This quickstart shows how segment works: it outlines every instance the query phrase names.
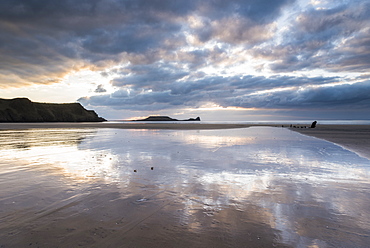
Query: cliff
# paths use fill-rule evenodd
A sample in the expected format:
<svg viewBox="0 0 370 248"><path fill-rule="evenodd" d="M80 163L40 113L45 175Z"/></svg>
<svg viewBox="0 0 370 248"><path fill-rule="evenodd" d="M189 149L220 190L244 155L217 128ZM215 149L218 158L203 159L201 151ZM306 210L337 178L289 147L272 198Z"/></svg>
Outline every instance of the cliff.
<svg viewBox="0 0 370 248"><path fill-rule="evenodd" d="M200 117L187 119L185 120L180 120L176 119L166 116L150 116L144 119L136 120L134 121L200 121Z"/></svg>
<svg viewBox="0 0 370 248"><path fill-rule="evenodd" d="M104 118L100 117L92 110L86 110L81 104L77 103L65 103L61 104L49 103L41 103L33 102L26 98L16 98L14 99L0 99L0 122L99 122L106 121Z"/></svg>

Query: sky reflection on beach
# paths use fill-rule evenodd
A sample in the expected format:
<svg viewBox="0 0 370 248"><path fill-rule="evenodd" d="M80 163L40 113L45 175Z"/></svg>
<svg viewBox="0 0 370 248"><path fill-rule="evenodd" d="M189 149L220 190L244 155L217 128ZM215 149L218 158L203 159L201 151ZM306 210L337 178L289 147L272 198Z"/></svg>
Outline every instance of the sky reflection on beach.
<svg viewBox="0 0 370 248"><path fill-rule="evenodd" d="M43 177L38 177L38 185L43 186L44 181L50 183L50 177L60 176L72 182L74 193L93 187L102 188L108 185L115 196L97 206L88 201L81 201L82 209L96 209L100 207L108 209L112 220L122 218L123 213L114 210L124 201L130 202L131 209L126 209L125 224L122 228L105 226L119 232L141 234L131 231L145 224L148 232L155 232L169 243L180 240L184 246L189 245L195 246L210 245L236 247L243 243L262 246L329 247L354 245L358 247L365 247L370 236L370 192L370 161L329 142L306 136L281 128L254 127L243 129L215 130L176 130L72 129L9 131L1 131L0 144L1 167L0 182L2 187L14 183L9 175L34 175L26 173L42 173ZM12 200L25 194L9 187L4 192L7 198L13 195ZM173 226L171 230L154 231L151 225ZM120 244L116 233L111 236L112 246ZM149 217L143 218L140 211L150 212ZM0 217L8 214L5 207ZM25 171L17 170L20 164ZM9 206L5 199L4 206Z"/></svg>

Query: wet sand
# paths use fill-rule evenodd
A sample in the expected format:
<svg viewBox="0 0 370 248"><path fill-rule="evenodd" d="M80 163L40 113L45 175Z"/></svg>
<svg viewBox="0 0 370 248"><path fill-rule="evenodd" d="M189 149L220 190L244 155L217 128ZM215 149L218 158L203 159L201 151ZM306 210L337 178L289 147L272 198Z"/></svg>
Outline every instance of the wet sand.
<svg viewBox="0 0 370 248"><path fill-rule="evenodd" d="M111 122L91 123L93 122L87 123L88 122L84 123L0 123L0 129L7 130L17 129L50 128L106 128L129 129L159 129L182 130L195 130L218 129L243 128L253 126L264 126L262 125L238 124L218 124L190 123L162 123L164 122L158 123L155 122L151 123L144 123L140 122L122 123Z"/></svg>
<svg viewBox="0 0 370 248"><path fill-rule="evenodd" d="M116 123L104 122L102 123L0 123L0 130L8 130L29 129L40 128L44 129L57 128L106 128L129 129L156 129L179 130L204 130L221 129L246 128L254 126L289 127L289 125L273 124L227 124L191 123L143 123L139 122L125 123ZM370 125L324 125L318 124L316 128L299 128L302 127L308 127L311 125L307 124L308 125L296 125L298 128L289 128L292 130L307 135L330 141L354 152L366 158L370 159Z"/></svg>
<svg viewBox="0 0 370 248"><path fill-rule="evenodd" d="M291 130L307 135L312 136L332 142L352 151L353 151L366 158L370 159L370 125L318 125L315 129L307 128L291 128Z"/></svg>
<svg viewBox="0 0 370 248"><path fill-rule="evenodd" d="M192 125L193 130L176 130L175 125L154 124L153 129L97 128L101 125L38 125L33 124L31 129L0 129L0 247L235 247L366 247L370 236L370 188L369 175L370 161L328 142L301 135L284 128L257 127L243 128L233 125L215 124L220 128L229 129L207 130L197 129Z"/></svg>

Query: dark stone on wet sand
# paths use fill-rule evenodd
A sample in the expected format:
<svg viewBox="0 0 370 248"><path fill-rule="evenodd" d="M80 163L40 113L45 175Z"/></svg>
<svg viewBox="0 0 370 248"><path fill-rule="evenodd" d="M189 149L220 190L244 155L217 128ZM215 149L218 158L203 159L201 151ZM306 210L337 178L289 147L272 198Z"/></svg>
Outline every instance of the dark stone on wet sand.
<svg viewBox="0 0 370 248"><path fill-rule="evenodd" d="M317 121L315 121L311 124L311 128L315 128L317 123Z"/></svg>

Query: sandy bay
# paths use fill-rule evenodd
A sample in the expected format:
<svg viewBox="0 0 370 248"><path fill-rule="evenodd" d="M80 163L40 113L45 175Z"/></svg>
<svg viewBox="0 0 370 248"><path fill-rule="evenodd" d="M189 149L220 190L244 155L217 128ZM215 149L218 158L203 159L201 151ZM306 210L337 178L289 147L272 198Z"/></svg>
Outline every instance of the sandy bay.
<svg viewBox="0 0 370 248"><path fill-rule="evenodd" d="M370 184L369 180L370 162L367 158L369 126L330 126L318 125L317 129L293 128L283 128L279 125L215 124L181 123L172 124L123 123L53 123L8 124L0 123L0 184L1 188L0 209L0 247L227 247L339 247L366 247L370 236Z"/></svg>
<svg viewBox="0 0 370 248"><path fill-rule="evenodd" d="M291 130L297 131L303 134L312 136L330 141L356 152L361 155L369 159L370 159L370 125L318 125L318 127L314 129L307 129L297 128Z"/></svg>
<svg viewBox="0 0 370 248"><path fill-rule="evenodd" d="M254 126L289 127L291 125L283 124L243 124L239 123L231 124L208 124L190 122L188 123L147 123L133 122L131 123L107 122L99 123L92 122L88 123L0 123L0 130L8 130L44 128L107 128L130 129L159 129L182 130L197 130L218 129L241 128L245 128ZM320 124L314 129L300 127L309 127L309 125L296 124L297 128L291 128L291 130L302 133L302 134L312 136L332 142L351 150L369 159L370 159L370 125L327 125Z"/></svg>

